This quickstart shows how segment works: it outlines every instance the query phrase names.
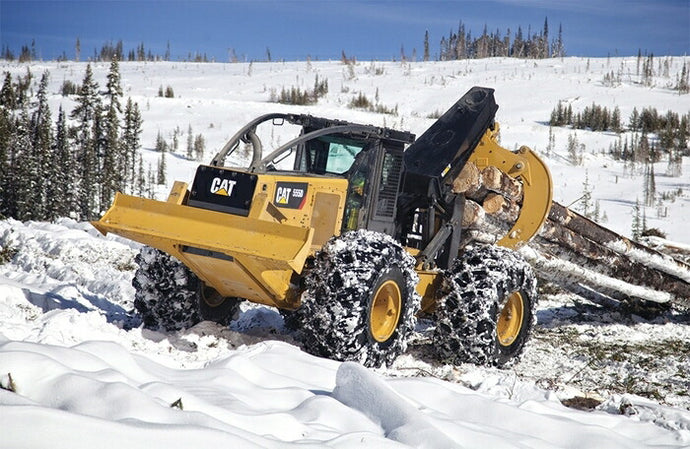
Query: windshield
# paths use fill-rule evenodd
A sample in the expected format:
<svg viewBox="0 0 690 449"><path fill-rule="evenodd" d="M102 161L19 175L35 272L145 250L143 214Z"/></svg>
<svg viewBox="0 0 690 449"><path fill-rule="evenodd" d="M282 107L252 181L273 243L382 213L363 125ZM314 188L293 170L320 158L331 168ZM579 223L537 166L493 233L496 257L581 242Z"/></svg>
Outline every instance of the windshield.
<svg viewBox="0 0 690 449"><path fill-rule="evenodd" d="M355 140L332 136L323 136L306 142L306 147L299 162L298 170L322 174L328 173L335 174L343 174L347 172L355 161L355 157L361 152L365 145L365 142L360 142Z"/></svg>

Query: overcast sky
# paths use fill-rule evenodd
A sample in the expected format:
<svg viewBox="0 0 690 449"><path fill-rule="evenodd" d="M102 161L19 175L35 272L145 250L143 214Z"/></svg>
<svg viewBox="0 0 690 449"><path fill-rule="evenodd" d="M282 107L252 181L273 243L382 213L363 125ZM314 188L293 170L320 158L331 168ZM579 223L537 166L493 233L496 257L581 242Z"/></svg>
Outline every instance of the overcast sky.
<svg viewBox="0 0 690 449"><path fill-rule="evenodd" d="M460 21L476 38L487 25L489 32L498 30L503 36L510 29L512 38L519 25L525 37L530 27L533 33L541 32L547 18L550 38L556 37L560 25L567 55L574 56L636 55L640 51L657 55L682 55L690 53L690 0L485 0L418 1L302 0L150 1L92 0L68 1L0 0L0 42L18 55L22 45L30 46L33 39L39 59L54 59L63 54L74 59L76 39L81 40L81 60L89 58L105 43L123 40L125 53L142 43L155 54L163 55L169 43L172 60L183 59L196 51L218 61L227 61L232 48L240 59L264 60L269 49L273 59L338 59L342 51L359 59L387 60L400 57L401 46L409 57L415 48L419 58L422 54L424 32L429 30L432 57L438 53L440 39L458 28Z"/></svg>

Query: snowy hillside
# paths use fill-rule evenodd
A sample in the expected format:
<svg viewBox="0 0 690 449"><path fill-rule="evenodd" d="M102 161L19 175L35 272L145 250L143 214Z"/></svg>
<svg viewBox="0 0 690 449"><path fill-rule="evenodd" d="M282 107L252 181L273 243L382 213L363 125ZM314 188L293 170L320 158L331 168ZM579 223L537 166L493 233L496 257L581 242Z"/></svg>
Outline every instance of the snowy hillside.
<svg viewBox="0 0 690 449"><path fill-rule="evenodd" d="M539 60L495 59L421 63L361 62L351 67L338 62L309 62L226 64L162 62L156 63L119 63L124 95L140 105L144 122L143 147L153 150L158 132L170 145L178 129L179 148L176 157L168 157L167 185L159 188L159 197L164 198L175 179L191 181L198 162L185 159L187 135L190 125L194 136L202 134L206 143L205 163L247 121L266 112L296 112L404 129L420 135L433 121L432 115L444 112L473 85L495 87L502 146L511 149L526 145L544 155L549 142L548 118L560 100L578 112L594 103L611 109L618 107L625 126L634 108L655 107L661 115L670 110L681 115L689 112L688 97L672 90L684 63L690 64L690 58L670 57L668 76L655 76L652 88L641 84L637 71L637 58L574 58ZM630 235L635 200L644 198L642 168L640 163L633 174L623 164L602 156L619 137L614 133L554 128L554 155L546 159L554 179L554 199L567 206L581 198L586 174L592 189L592 202L599 200L602 215L608 217L607 226L624 235ZM666 177L667 161L660 161L655 167L658 196L684 190L684 194L664 202L665 217L658 219L656 206L646 210L647 226L662 229L671 240L690 243L684 224L688 219L690 161L685 158L682 178ZM87 63L48 62L29 65L36 81L45 70L50 71L50 103L55 112L60 104L68 112L75 106L73 100L58 94L64 81L81 84ZM297 88L311 91L317 78L328 83L328 93L312 106L291 106L268 102L284 89ZM397 115L379 114L350 108L349 104L360 93L384 109L397 110ZM584 148L583 166L573 166L567 162L567 143L572 134ZM110 63L97 63L93 66L95 79L104 91ZM27 65L0 63L0 72L10 71L15 79L26 74ZM283 135L273 135L263 140L274 145L285 143L290 133L287 129ZM604 80L610 72L620 74L621 84L612 87ZM145 159L155 169L160 154L144 150ZM158 97L159 89L172 88L175 98Z"/></svg>
<svg viewBox="0 0 690 449"><path fill-rule="evenodd" d="M48 441L67 448L115 447L197 447L228 442L235 447L288 447L294 444L335 447L434 447L617 448L689 447L690 438L690 312L671 309L654 318L640 317L624 307L605 308L561 291L545 290L538 306L536 332L521 361L506 370L443 365L434 356L426 330L432 323L421 322L410 350L387 369L368 370L310 356L300 350L274 309L244 304L239 320L226 329L206 321L186 331L161 333L144 330L132 312L134 260L139 245L114 236L103 237L88 224L63 219L53 224L0 220L0 447L45 447ZM625 124L634 107L687 114L689 97L669 89L687 58L671 58L669 76L656 76L652 88L637 83L636 58L568 59L531 61L503 59L424 63L362 62L350 67L336 61L246 64L120 63L124 95L139 103L144 118L143 157L155 168L160 154L153 151L158 132L170 143L177 132L180 147L168 160L167 185L158 187L158 198L165 197L174 180L191 181L198 162L185 158L188 128L206 139L206 162L243 123L268 111L290 111L394 127L420 134L434 121L430 116L443 112L474 84L495 88L503 146L513 149L526 144L544 155L549 139L548 117L560 100L579 110L594 103L611 108L619 107ZM581 198L586 176L609 228L630 236L635 200L643 197L643 176L602 154L619 138L613 133L577 131L577 139L585 147L582 167L569 164L566 146L572 129L554 128L555 150L546 160L553 174L556 200L567 205ZM647 226L660 229L681 246L690 246L690 159L685 157L682 177L667 177L665 160L655 165L657 193L671 192L659 213L656 207L646 209ZM31 63L34 75L50 70L51 107L71 110L73 101L57 94L64 80L81 83L86 63ZM328 82L329 92L313 106L289 106L268 102L285 88L311 89L317 77ZM347 106L360 92L398 115L362 111ZM0 70L23 76L28 66L0 62ZM95 78L103 87L109 64L94 64ZM606 86L604 76L611 71L622 74L620 85ZM264 138L275 145L285 142L289 132ZM158 97L158 90L171 86L176 98ZM593 409L587 412L567 407L560 402Z"/></svg>

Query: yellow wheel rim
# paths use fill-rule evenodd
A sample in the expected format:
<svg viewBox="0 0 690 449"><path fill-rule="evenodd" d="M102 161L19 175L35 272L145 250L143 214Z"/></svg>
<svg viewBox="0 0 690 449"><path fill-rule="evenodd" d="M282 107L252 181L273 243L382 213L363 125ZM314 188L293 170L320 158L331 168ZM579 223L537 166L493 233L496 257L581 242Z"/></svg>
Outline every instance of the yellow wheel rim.
<svg viewBox="0 0 690 449"><path fill-rule="evenodd" d="M400 289L395 281L389 280L382 284L375 293L370 312L370 327L373 338L379 342L386 342L396 330L401 311L402 297Z"/></svg>
<svg viewBox="0 0 690 449"><path fill-rule="evenodd" d="M509 346L514 343L521 331L524 314L524 302L521 293L515 292L510 294L498 318L497 327L497 335L499 344L503 346Z"/></svg>

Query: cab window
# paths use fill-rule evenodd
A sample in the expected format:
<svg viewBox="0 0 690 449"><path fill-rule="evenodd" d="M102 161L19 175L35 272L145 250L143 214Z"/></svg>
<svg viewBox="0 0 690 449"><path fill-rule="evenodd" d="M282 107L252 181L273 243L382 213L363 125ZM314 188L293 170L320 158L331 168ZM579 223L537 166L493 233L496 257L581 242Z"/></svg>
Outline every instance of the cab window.
<svg viewBox="0 0 690 449"><path fill-rule="evenodd" d="M307 142L300 161L298 163L298 170L320 174L336 174L341 175L347 172L353 164L357 155L363 150L365 143L353 140L330 136L324 136Z"/></svg>

